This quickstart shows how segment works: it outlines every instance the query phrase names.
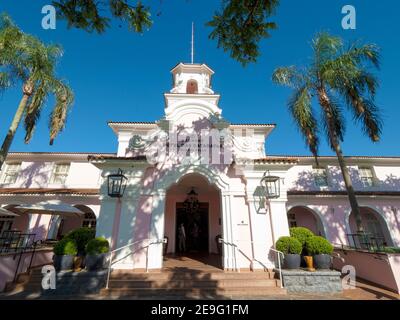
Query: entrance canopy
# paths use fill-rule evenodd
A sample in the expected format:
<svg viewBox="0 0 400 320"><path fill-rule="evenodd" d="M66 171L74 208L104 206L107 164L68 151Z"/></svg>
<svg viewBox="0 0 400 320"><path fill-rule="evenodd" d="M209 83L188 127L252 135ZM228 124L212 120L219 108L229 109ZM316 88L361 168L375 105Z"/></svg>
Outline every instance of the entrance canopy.
<svg viewBox="0 0 400 320"><path fill-rule="evenodd" d="M1 207L0 208L0 216L6 216L15 217L19 215L8 210Z"/></svg>
<svg viewBox="0 0 400 320"><path fill-rule="evenodd" d="M13 208L21 213L44 214L58 215L71 216L83 216L84 212L70 205L63 203L58 200L51 200L49 201L45 201L34 204L29 205L19 205Z"/></svg>

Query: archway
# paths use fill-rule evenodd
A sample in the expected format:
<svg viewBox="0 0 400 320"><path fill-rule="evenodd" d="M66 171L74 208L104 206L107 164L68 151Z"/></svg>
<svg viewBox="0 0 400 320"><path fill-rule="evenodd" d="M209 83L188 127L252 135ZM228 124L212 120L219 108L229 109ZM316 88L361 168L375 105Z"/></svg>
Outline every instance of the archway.
<svg viewBox="0 0 400 320"><path fill-rule="evenodd" d="M365 232L371 237L372 245L383 246L393 246L393 241L387 224L382 214L373 208L369 207L360 207L360 211L362 223ZM351 212L348 218L349 227L352 235L357 233L357 227L355 217L353 213ZM361 245L360 243L356 243L355 245ZM354 240L350 240L354 244Z"/></svg>
<svg viewBox="0 0 400 320"><path fill-rule="evenodd" d="M289 227L304 227L309 229L315 234L326 238L327 236L326 229L324 225L323 218L315 211L308 207L304 206L294 206L289 209L287 213L288 219Z"/></svg>
<svg viewBox="0 0 400 320"><path fill-rule="evenodd" d="M190 173L183 176L179 181L168 188L166 195L164 233L168 240L168 245L166 249L166 254L192 257L197 260L206 258L216 266L221 266L221 249L217 241L222 234L221 199L220 191L216 185L209 182L205 177L198 173Z"/></svg>
<svg viewBox="0 0 400 320"><path fill-rule="evenodd" d="M197 81L192 79L187 81L186 92L188 94L197 94L198 92L198 85Z"/></svg>

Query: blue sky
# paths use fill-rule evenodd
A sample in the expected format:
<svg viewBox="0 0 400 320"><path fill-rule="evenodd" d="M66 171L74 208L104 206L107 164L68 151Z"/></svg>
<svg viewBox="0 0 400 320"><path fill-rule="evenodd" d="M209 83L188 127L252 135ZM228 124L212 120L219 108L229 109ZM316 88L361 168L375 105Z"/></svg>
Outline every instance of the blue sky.
<svg viewBox="0 0 400 320"><path fill-rule="evenodd" d="M315 33L324 30L341 36L348 40L362 40L375 43L382 48L382 67L378 74L382 83L376 100L382 109L385 123L382 141L373 145L362 133L359 127L348 122L348 128L343 147L346 155L400 155L398 132L400 113L398 106L400 60L399 56L400 42L399 2L391 0L374 1L370 0L332 0L328 1L312 0L299 1L283 0L274 19L280 28L272 33L272 37L261 42L262 55L257 63L244 68L216 46L215 42L208 39L210 29L204 26L221 2L208 0L196 1L178 0L154 1L156 10L163 14L154 17L154 26L142 35L130 33L125 26L114 23L113 28L103 35L90 34L75 29L67 30L65 21L58 21L56 30L42 30L41 25L41 8L51 0L0 0L0 11L7 11L23 30L36 35L46 42L60 43L64 48L65 53L58 67L59 76L68 80L75 92L76 99L65 130L56 140L53 146L48 145L48 115L51 105L45 109L31 144L24 145L21 127L12 146L12 151L115 152L117 147L116 137L106 123L108 120L121 121L154 121L162 116L164 106L163 93L171 89L170 69L178 62L188 62L190 58L190 30L192 20L196 26L195 62L206 62L216 73L213 80L213 89L220 94L224 117L233 122L277 123L277 127L267 141L267 153L299 155L309 154L287 111L286 103L291 90L275 86L271 80L272 71L278 66L306 64L311 54L310 42ZM3 139L20 98L20 86L3 93L0 99L0 137ZM341 8L348 3L357 8L357 30L346 31L341 28ZM321 147L321 154L332 154L325 141Z"/></svg>

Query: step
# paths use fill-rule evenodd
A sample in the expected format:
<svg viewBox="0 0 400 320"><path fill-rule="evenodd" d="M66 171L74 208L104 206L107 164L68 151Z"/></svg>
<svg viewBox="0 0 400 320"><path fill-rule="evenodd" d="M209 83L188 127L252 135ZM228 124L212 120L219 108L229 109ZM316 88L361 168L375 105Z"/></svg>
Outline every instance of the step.
<svg viewBox="0 0 400 320"><path fill-rule="evenodd" d="M275 295L283 295L287 294L285 289L275 287L263 288L251 288L249 289L241 287L234 287L227 289L206 288L177 288L171 289L149 288L142 289L118 288L102 289L100 293L101 295L109 297L119 297L142 298L150 297L163 298L171 297L192 298L203 298L209 296L216 298L229 297L259 297Z"/></svg>
<svg viewBox="0 0 400 320"><path fill-rule="evenodd" d="M146 280L150 281L155 280L173 280L196 279L218 280L223 279L235 279L239 280L244 279L257 279L261 280L268 279L275 279L275 273L271 272L255 273L250 272L242 273L207 273L185 272L180 272L174 273L170 272L152 273L144 273L126 272L124 273L120 272L116 273L112 272L110 278L112 280Z"/></svg>
<svg viewBox="0 0 400 320"><path fill-rule="evenodd" d="M214 281L210 280L159 280L155 281L133 280L113 280L109 282L109 288L130 288L134 289L151 288L171 289L178 288L202 288L206 287L211 288L220 288L243 287L250 288L271 287L275 287L279 285L278 281L273 279L257 280L236 280L238 279L228 280L225 279L221 280Z"/></svg>

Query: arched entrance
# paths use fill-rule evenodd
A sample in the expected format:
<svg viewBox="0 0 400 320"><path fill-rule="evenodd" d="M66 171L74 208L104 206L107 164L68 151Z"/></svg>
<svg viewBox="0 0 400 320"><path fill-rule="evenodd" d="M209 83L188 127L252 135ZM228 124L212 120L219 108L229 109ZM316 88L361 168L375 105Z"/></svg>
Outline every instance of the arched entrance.
<svg viewBox="0 0 400 320"><path fill-rule="evenodd" d="M208 179L197 173L191 173L182 177L179 182L171 186L167 191L166 197L165 218L165 236L168 240L168 244L164 253L171 255L187 256L197 259L211 258L221 266L221 251L217 240L222 234L221 200L220 191L214 184L210 184Z"/></svg>
<svg viewBox="0 0 400 320"><path fill-rule="evenodd" d="M362 223L364 230L371 237L372 245L383 246L393 246L393 242L386 222L382 215L378 212L372 208L368 207L360 207L360 211ZM351 212L348 219L351 234L357 234L357 229L356 220L354 214ZM354 245L362 245L357 243Z"/></svg>
<svg viewBox="0 0 400 320"><path fill-rule="evenodd" d="M307 228L317 235L322 236L326 238L326 231L321 217L313 210L305 206L294 206L289 209L287 213L288 219L289 227L303 227Z"/></svg>

